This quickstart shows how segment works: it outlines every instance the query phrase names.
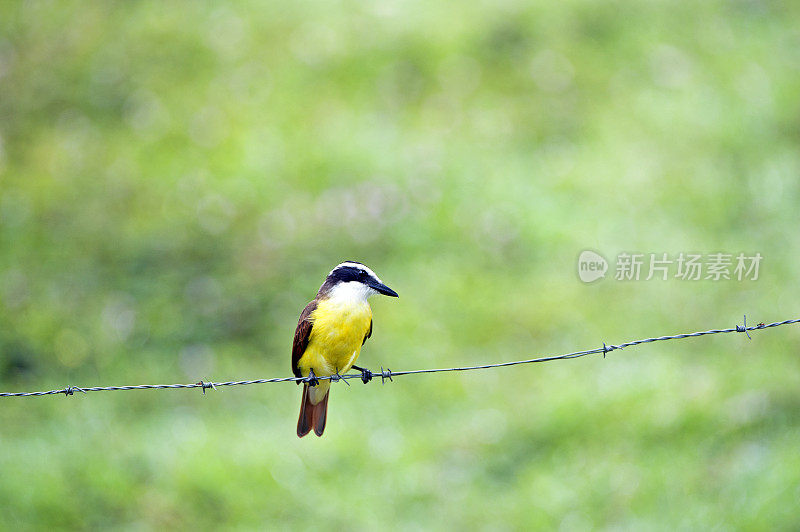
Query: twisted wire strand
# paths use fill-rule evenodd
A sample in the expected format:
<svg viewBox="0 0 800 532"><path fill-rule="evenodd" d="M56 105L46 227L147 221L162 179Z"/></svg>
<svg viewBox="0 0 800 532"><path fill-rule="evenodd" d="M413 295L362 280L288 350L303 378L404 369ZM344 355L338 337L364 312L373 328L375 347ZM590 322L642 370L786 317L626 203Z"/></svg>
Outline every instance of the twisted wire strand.
<svg viewBox="0 0 800 532"><path fill-rule="evenodd" d="M711 330L654 337L617 344L604 344L598 348L557 355L522 360L471 366L395 371L381 369L380 373L366 370L362 373L316 377L317 380L330 380L334 382L342 380L346 383L350 379L361 379L365 384L375 377L380 377L382 384L396 376L446 372L479 370L577 358L589 355L602 353L604 357L609 352L648 343L725 333L744 332L750 339L749 332L791 324L800 323L800 319L792 319L766 324L747 327L745 315L743 325L738 325L732 328ZM115 386L76 387L71 386L61 389L31 392L0 392L0 397L27 397L63 394L67 396L80 392L116 391L162 389L180 389L201 388L204 394L207 389L216 389L220 387L285 382L310 382L309 377L283 377L277 378L216 382L200 382L185 384L154 384Z"/></svg>

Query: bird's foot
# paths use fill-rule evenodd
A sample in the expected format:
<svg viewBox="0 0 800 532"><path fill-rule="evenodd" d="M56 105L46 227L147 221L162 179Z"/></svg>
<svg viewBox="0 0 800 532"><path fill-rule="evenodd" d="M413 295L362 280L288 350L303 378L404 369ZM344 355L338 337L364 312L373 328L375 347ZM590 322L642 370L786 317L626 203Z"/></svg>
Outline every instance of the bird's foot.
<svg viewBox="0 0 800 532"><path fill-rule="evenodd" d="M361 379L364 384L368 383L373 378L373 374L370 370L353 365L352 368L357 370L361 372Z"/></svg>
<svg viewBox="0 0 800 532"><path fill-rule="evenodd" d="M313 369L309 369L309 375L303 379L303 382L307 384L312 387L318 386L319 382L319 381L313 371Z"/></svg>

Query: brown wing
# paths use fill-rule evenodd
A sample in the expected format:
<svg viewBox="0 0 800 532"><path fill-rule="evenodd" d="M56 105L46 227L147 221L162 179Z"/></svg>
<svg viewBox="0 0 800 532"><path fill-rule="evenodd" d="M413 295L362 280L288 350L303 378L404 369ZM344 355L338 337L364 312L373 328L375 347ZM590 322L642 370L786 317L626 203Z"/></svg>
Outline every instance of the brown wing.
<svg viewBox="0 0 800 532"><path fill-rule="evenodd" d="M317 306L316 298L308 304L301 313L295 333L293 342L292 355L292 368L293 374L297 377L303 377L297 364L307 348L312 328L312 323L310 320L310 316Z"/></svg>
<svg viewBox="0 0 800 532"><path fill-rule="evenodd" d="M364 338L362 342L362 346L363 346L367 339L371 337L372 331L372 327L373 323L371 318L369 329Z"/></svg>

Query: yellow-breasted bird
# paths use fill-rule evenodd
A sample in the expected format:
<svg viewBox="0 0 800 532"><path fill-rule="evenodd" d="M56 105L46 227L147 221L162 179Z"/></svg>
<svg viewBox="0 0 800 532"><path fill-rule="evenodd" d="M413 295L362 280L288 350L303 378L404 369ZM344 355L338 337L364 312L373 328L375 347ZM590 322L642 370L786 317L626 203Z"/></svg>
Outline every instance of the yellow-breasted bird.
<svg viewBox="0 0 800 532"><path fill-rule="evenodd" d="M362 346L372 334L372 312L367 300L371 296L378 293L394 297L399 295L383 283L370 268L358 262L348 261L340 264L331 271L315 297L302 311L295 333L292 352L292 370L296 377L310 378L311 383L304 383L301 405L296 434L303 438L312 428L317 436L322 436L325 427L330 384L330 380L322 380L313 385L315 377L337 375L353 368L366 371L355 365Z"/></svg>

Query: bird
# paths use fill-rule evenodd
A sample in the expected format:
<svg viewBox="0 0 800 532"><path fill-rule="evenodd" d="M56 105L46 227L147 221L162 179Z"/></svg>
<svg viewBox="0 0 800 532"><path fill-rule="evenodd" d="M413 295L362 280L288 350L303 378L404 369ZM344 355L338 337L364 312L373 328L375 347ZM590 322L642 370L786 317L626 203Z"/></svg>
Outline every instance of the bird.
<svg viewBox="0 0 800 532"><path fill-rule="evenodd" d="M313 430L317 436L322 436L326 424L328 400L330 392L330 379L318 380L321 376L337 376L353 368L364 373L369 371L355 365L363 345L372 333L372 311L367 299L376 293L398 298L396 292L384 284L370 268L356 261L346 261L337 265L327 276L314 299L306 305L300 315L294 337L292 351L292 372L304 384L296 435L301 438Z"/></svg>

